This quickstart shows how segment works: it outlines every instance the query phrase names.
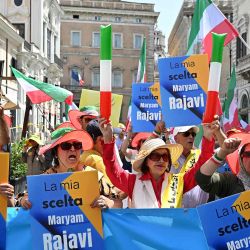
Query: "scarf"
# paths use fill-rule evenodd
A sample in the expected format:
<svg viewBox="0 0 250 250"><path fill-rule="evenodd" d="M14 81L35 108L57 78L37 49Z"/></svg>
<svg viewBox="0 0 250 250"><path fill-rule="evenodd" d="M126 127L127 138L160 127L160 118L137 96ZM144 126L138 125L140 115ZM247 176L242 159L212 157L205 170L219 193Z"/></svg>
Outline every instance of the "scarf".
<svg viewBox="0 0 250 250"><path fill-rule="evenodd" d="M241 157L239 155L240 170L237 176L242 182L244 186L245 190L250 190L250 176L247 172L242 161Z"/></svg>

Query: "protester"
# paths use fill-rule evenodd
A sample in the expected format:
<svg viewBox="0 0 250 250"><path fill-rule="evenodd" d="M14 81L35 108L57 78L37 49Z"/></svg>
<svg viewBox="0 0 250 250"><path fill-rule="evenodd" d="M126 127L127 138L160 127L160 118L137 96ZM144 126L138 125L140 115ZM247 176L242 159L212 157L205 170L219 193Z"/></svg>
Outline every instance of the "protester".
<svg viewBox="0 0 250 250"><path fill-rule="evenodd" d="M27 140L24 146L22 154L22 159L24 163L27 163L28 170L27 171L27 175L38 175L42 173L43 173L46 168L45 163L45 156L43 155L39 155L38 153L40 149L40 148L43 144L43 142L41 140L39 135L33 134Z"/></svg>
<svg viewBox="0 0 250 250"><path fill-rule="evenodd" d="M78 110L70 110L68 114L70 122L72 123L75 128L80 130L81 129L86 130L86 127L88 123L92 120L97 118L99 115L99 114L96 107L94 106L85 106Z"/></svg>
<svg viewBox="0 0 250 250"><path fill-rule="evenodd" d="M52 153L54 156L54 165L45 172L45 174L49 174L64 173L70 171L84 171L86 167L82 165L80 169L79 163L81 150L90 150L93 146L93 142L91 138L87 132L82 130L74 130L71 128L64 128L66 127L55 130L51 135L51 138L53 142L47 145L43 146L40 150L39 154L43 154L47 151L52 149ZM91 204L92 208L97 206L101 208L113 207L114 206L121 207L121 202L116 198L114 193L109 186L105 182L103 177L98 174L100 190L101 195ZM21 197L19 199L19 203L23 208L28 209L32 206L28 198L28 194L26 193Z"/></svg>
<svg viewBox="0 0 250 250"><path fill-rule="evenodd" d="M196 179L198 184L204 191L215 195L221 198L225 197L242 192L246 190L250 190L250 134L245 134L244 142L241 145L242 137L236 138L240 135L236 133L233 137L226 139L222 145L210 159L197 171L196 175ZM239 167L239 171L237 175L228 172L224 173L219 173L215 172L224 162L225 158L231 154L235 157L230 157L229 166L236 168L237 164ZM240 144L241 146L238 151L236 151Z"/></svg>
<svg viewBox="0 0 250 250"><path fill-rule="evenodd" d="M123 143L126 138L125 129L126 128L124 124L120 123L117 126L117 128L114 128L114 134L118 135L116 137L116 138L115 142L119 151L121 148L122 143Z"/></svg>
<svg viewBox="0 0 250 250"><path fill-rule="evenodd" d="M99 125L104 137L103 152L104 152L103 157L106 168L106 172L114 185L126 193L132 201L132 207L137 208L152 208L175 207L181 207L182 194L193 188L196 184L194 174L204 162L211 157L214 144L212 140L208 147L204 148L198 161L193 168L192 168L184 174L175 175L169 174L171 165L177 160L183 151L183 147L179 144L166 144L162 139L158 138L147 140L141 147L133 165L134 170L138 172L137 174L131 174L119 167L117 163L114 151L114 143L111 124L107 122L104 118L100 118ZM214 131L219 129L219 123L217 119L210 124L206 125L204 135L207 139L211 139Z"/></svg>
<svg viewBox="0 0 250 250"><path fill-rule="evenodd" d="M4 109L1 105L0 107L0 152L3 152L3 146L9 144L10 140L9 133L9 129L7 124L4 118ZM11 184L7 183L0 183L0 194L6 197L7 199L7 206L12 207L15 205L14 194L14 188Z"/></svg>

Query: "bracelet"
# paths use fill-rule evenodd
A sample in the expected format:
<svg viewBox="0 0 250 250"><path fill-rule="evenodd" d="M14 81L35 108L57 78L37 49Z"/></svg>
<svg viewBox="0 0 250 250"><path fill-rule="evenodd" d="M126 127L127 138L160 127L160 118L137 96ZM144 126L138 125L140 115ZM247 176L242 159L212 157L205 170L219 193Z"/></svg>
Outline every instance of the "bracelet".
<svg viewBox="0 0 250 250"><path fill-rule="evenodd" d="M224 164L224 160L223 160L217 156L216 157L216 152L211 158L212 161L217 164L220 165Z"/></svg>
<svg viewBox="0 0 250 250"><path fill-rule="evenodd" d="M219 161L224 161L224 159L220 158L217 153L217 151L214 155L214 158L218 160Z"/></svg>

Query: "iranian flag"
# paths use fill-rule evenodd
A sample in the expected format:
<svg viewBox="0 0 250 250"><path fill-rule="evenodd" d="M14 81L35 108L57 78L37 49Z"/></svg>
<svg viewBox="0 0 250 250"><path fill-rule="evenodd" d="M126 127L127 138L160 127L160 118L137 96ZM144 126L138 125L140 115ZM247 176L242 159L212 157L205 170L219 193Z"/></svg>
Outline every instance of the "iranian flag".
<svg viewBox="0 0 250 250"><path fill-rule="evenodd" d="M136 82L138 83L142 83L146 82L146 39L144 36L143 43L141 49L139 62L138 67L137 77Z"/></svg>
<svg viewBox="0 0 250 250"><path fill-rule="evenodd" d="M16 79L26 93L26 94L30 99L33 104L39 104L47 101L54 100L58 102L64 102L69 105L71 105L73 100L73 93L63 88L58 87L51 84L42 82L37 80L35 80L26 76L19 71L12 67L11 68L11 69L16 78Z"/></svg>
<svg viewBox="0 0 250 250"><path fill-rule="evenodd" d="M223 108L223 126L225 131L227 131L233 128L239 129L243 129L246 131L250 131L250 126L243 120L241 118L238 112L237 98L236 95L236 78L235 67L233 67L231 78L229 84L227 93L227 97L224 103Z"/></svg>
<svg viewBox="0 0 250 250"><path fill-rule="evenodd" d="M188 46L188 50L187 54L203 53L207 53L210 59L212 51L212 32L220 34L223 33L228 33L225 41L224 46L226 45L233 39L239 35L238 31L234 27L228 20L214 3L210 0L196 0L196 3L194 11L194 15L192 21L191 29L189 37Z"/></svg>
<svg viewBox="0 0 250 250"><path fill-rule="evenodd" d="M111 100L112 88L111 84L112 74L112 29L111 25L106 25L108 26L101 26L101 37L100 58L100 111L101 117L103 117L108 121L111 115Z"/></svg>

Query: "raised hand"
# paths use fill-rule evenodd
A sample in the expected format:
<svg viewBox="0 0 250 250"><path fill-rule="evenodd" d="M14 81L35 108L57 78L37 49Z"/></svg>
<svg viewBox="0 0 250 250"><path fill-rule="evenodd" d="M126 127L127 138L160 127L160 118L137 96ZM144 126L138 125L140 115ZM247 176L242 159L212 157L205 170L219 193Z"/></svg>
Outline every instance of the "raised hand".
<svg viewBox="0 0 250 250"><path fill-rule="evenodd" d="M99 127L103 135L104 143L108 143L112 141L113 137L113 135L112 126L110 122L106 122L108 121L104 118L100 118L98 119L99 125Z"/></svg>

